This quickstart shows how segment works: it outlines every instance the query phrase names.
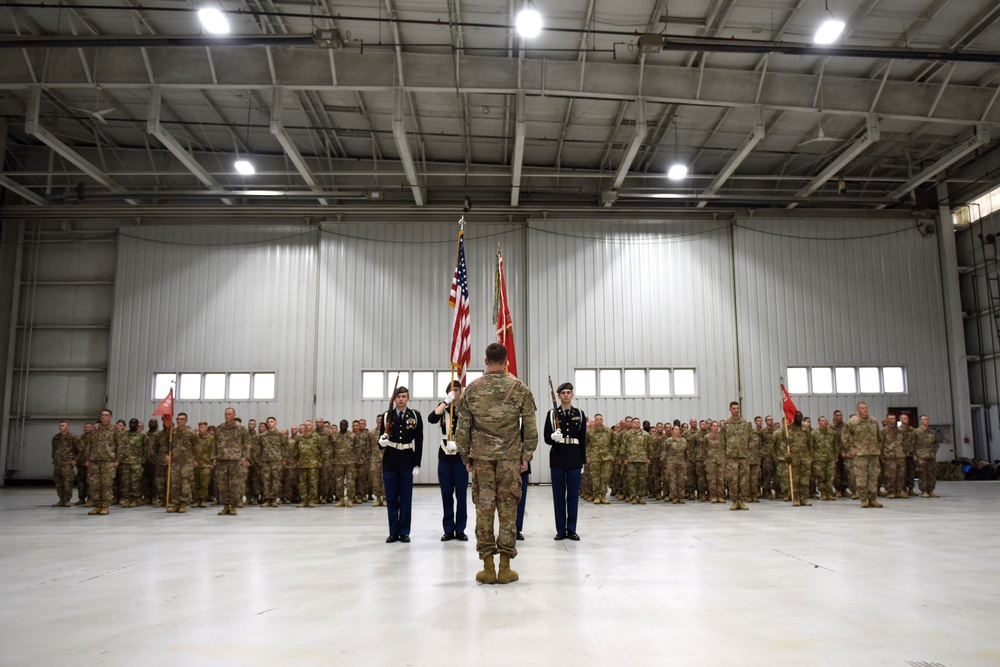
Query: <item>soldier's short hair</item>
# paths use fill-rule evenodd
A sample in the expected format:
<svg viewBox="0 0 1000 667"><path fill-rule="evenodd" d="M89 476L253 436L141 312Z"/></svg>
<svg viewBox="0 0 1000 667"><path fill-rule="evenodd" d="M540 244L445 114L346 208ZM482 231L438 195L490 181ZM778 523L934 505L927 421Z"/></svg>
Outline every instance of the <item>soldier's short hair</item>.
<svg viewBox="0 0 1000 667"><path fill-rule="evenodd" d="M493 364L498 364L506 361L507 357L507 350L501 343L491 343L486 348L485 354L487 361Z"/></svg>
<svg viewBox="0 0 1000 667"><path fill-rule="evenodd" d="M272 420L277 420L272 416L268 416L265 421Z"/></svg>
<svg viewBox="0 0 1000 667"><path fill-rule="evenodd" d="M208 426L208 423L205 421L200 421L198 424L199 428L201 426Z"/></svg>
<svg viewBox="0 0 1000 667"><path fill-rule="evenodd" d="M346 433L348 429L348 423L346 419L342 419L339 424L341 433ZM353 423L357 423L356 421Z"/></svg>
<svg viewBox="0 0 1000 667"><path fill-rule="evenodd" d="M118 419L116 422L116 424L126 425L126 422L122 419Z"/></svg>
<svg viewBox="0 0 1000 667"><path fill-rule="evenodd" d="M237 423L242 424L242 419L239 417L235 417L234 420Z"/></svg>
<svg viewBox="0 0 1000 667"><path fill-rule="evenodd" d="M106 413L110 416L113 414L111 410L107 408L105 408L101 410L100 413L102 416L105 412Z"/></svg>
<svg viewBox="0 0 1000 667"><path fill-rule="evenodd" d="M67 426L69 422L67 420L63 419L58 422L61 426L61 424L67 424Z"/></svg>
<svg viewBox="0 0 1000 667"><path fill-rule="evenodd" d="M462 385L460 379L456 379L449 382L444 393L448 393L456 389L460 389Z"/></svg>
<svg viewBox="0 0 1000 667"><path fill-rule="evenodd" d="M740 405L738 401L731 401L729 405L729 408L733 407L735 404L735 406L739 406Z"/></svg>
<svg viewBox="0 0 1000 667"><path fill-rule="evenodd" d="M184 417L188 417L187 413L185 412L181 412L177 414L177 417L184 416Z"/></svg>

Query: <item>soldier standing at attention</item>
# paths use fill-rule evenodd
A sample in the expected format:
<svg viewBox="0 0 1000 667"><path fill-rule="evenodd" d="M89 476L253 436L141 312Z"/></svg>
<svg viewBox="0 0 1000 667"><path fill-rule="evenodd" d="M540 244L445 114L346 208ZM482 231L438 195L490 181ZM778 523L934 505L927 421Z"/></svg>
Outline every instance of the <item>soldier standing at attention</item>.
<svg viewBox="0 0 1000 667"><path fill-rule="evenodd" d="M192 507L205 508L208 501L212 467L212 455L214 447L214 436L209 434L207 421L200 421L194 439L195 451L194 456L195 462L193 474L192 495L193 502Z"/></svg>
<svg viewBox="0 0 1000 667"><path fill-rule="evenodd" d="M93 423L89 422L84 422L84 432L80 437L77 452L78 456L77 461L77 480L78 498L77 505L83 505L92 506L90 491L88 488L88 470L86 466L85 453L89 445L93 427Z"/></svg>
<svg viewBox="0 0 1000 667"><path fill-rule="evenodd" d="M195 459L195 434L187 425L188 417L187 413L182 412L177 414L177 425L174 431L170 453L165 457L171 468L171 477L170 494L173 505L167 509L167 513L185 513L188 505L191 501L191 492Z"/></svg>
<svg viewBox="0 0 1000 667"><path fill-rule="evenodd" d="M287 438L276 426L276 421L274 417L267 417L265 424L265 431L258 436L261 454L260 459L263 501L261 507L278 507L278 500L281 495L282 477L282 470L286 463L287 447Z"/></svg>
<svg viewBox="0 0 1000 667"><path fill-rule="evenodd" d="M586 459L586 418L583 412L570 404L574 396L573 385L565 381L557 390L561 406L548 412L544 428L544 441L551 446L550 462L556 531L555 540L571 539L576 541L580 539L576 531L580 488L583 463ZM554 422L558 422L558 430Z"/></svg>
<svg viewBox="0 0 1000 667"><path fill-rule="evenodd" d="M141 485L143 470L143 463L148 459L148 439L146 434L139 429L140 423L138 419L132 418L129 423L129 429L124 435L125 444L122 462L122 484L121 503L122 507L137 507L141 493Z"/></svg>
<svg viewBox="0 0 1000 667"><path fill-rule="evenodd" d="M708 486L708 494L711 503L724 503L725 468L726 460L724 444L719 433L721 425L716 421L712 421L709 428L709 433L702 439L702 446L705 463Z"/></svg>
<svg viewBox="0 0 1000 667"><path fill-rule="evenodd" d="M516 512L521 493L520 473L525 472L537 445L536 408L530 389L515 377L506 372L506 348L497 342L486 347L486 373L468 386L459 404L455 440L461 456L473 478L473 498L476 508L476 525L477 551L484 564L483 570L477 573L476 580L481 583L509 583L518 580L518 574L510 568L510 559L517 557L516 538ZM494 556L500 553L500 570L495 572ZM494 533L495 515L499 516L499 534Z"/></svg>
<svg viewBox="0 0 1000 667"><path fill-rule="evenodd" d="M816 480L821 500L836 500L833 489L833 484L836 462L839 450L839 439L835 430L829 426L826 416L820 416L818 429L812 431L813 475Z"/></svg>
<svg viewBox="0 0 1000 667"><path fill-rule="evenodd" d="M59 500L51 507L69 507L73 492L73 483L75 475L75 467L78 454L79 441L77 437L69 431L69 426L67 420L60 420L59 425L59 431L51 440L52 453L53 473L57 494Z"/></svg>
<svg viewBox="0 0 1000 667"><path fill-rule="evenodd" d="M937 498L940 496L935 493L936 477L936 459L939 446L937 433L929 427L929 418L923 414L919 419L919 427L913 431L912 437L915 449L918 467L918 473L922 497L929 498Z"/></svg>
<svg viewBox="0 0 1000 667"><path fill-rule="evenodd" d="M383 421L387 426L377 442L384 452L382 469L383 481L388 507L389 536L385 542L410 542L411 515L413 480L418 473L422 455L423 431L423 422L419 412L408 407L409 392L407 388L400 386L393 394L393 407L383 414Z"/></svg>
<svg viewBox="0 0 1000 667"><path fill-rule="evenodd" d="M315 508L318 497L319 479L320 471L323 465L323 437L314 431L314 423L308 419L303 425L295 445L295 462L299 472L300 508Z"/></svg>
<svg viewBox="0 0 1000 667"><path fill-rule="evenodd" d="M674 504L684 504L687 495L688 477L688 464L690 441L682 437L680 425L673 425L671 435L666 441L663 453L664 486L665 492L664 498Z"/></svg>
<svg viewBox="0 0 1000 667"><path fill-rule="evenodd" d="M627 462L628 494L631 500L631 504L646 504L644 497L646 489L646 478L649 466L649 434L642 429L640 420L636 417L632 422L632 431L624 435L625 455Z"/></svg>
<svg viewBox="0 0 1000 667"><path fill-rule="evenodd" d="M896 414L888 414L886 421L886 425L883 429L883 468L886 491L889 498L904 498L908 497L905 487L906 460L905 451L905 442L907 435L902 429L898 427Z"/></svg>
<svg viewBox="0 0 1000 667"><path fill-rule="evenodd" d="M462 395L462 386L460 380L453 380L449 384L445 398L428 416L428 423L433 424L440 423L442 436L438 454L438 475L443 507L443 534L440 541L456 539L467 542L468 538L465 532L467 521L467 494L469 474L460 456L454 439L456 402Z"/></svg>
<svg viewBox="0 0 1000 667"><path fill-rule="evenodd" d="M224 416L225 421L215 428L215 448L213 458L213 466L216 471L220 503L224 506L218 515L237 515L236 507L242 500L250 450L250 441L247 429L236 421L235 410L230 407L225 409Z"/></svg>
<svg viewBox="0 0 1000 667"><path fill-rule="evenodd" d="M333 452L331 458L333 465L333 471L330 477L334 486L334 491L338 499L335 507L352 507L356 495L355 460L357 456L356 448L359 443L356 432L349 432L349 424L345 418L339 422L339 431L333 438Z"/></svg>
<svg viewBox="0 0 1000 667"><path fill-rule="evenodd" d="M614 439L614 432L605 426L602 415L599 413L594 415L592 428L587 430L588 441L587 454L591 471L593 504L610 504L607 495L611 479Z"/></svg>
<svg viewBox="0 0 1000 667"><path fill-rule="evenodd" d="M858 413L849 420L842 433L842 438L847 449L849 458L854 458L854 476L853 480L862 507L874 507L879 508L883 505L877 501L879 469L879 459L882 453L883 436L877 421L868 415L868 405L862 401L857 404Z"/></svg>
<svg viewBox="0 0 1000 667"><path fill-rule="evenodd" d="M783 461L786 465L790 464L792 472L792 482L793 506L811 506L809 487L812 464L810 433L804 428L802 413L797 410L793 423L788 426L787 433L783 430L779 431L776 436L775 452L784 452L785 457Z"/></svg>
<svg viewBox="0 0 1000 667"><path fill-rule="evenodd" d="M382 449L377 444L378 438L383 429L380 414L376 419L376 425L371 431L367 431L365 420L360 420L360 428L366 433L369 443L369 468L370 492L374 500L373 508L386 506L382 467L384 454Z"/></svg>
<svg viewBox="0 0 1000 667"><path fill-rule="evenodd" d="M905 458L904 490L907 496L916 496L915 488L916 462L915 442L913 438L914 430L910 423L910 416L904 413L899 416L901 424L899 428L904 433L903 441Z"/></svg>
<svg viewBox="0 0 1000 667"><path fill-rule="evenodd" d="M355 434L355 442L354 446L355 458L355 502L360 504L371 498L371 484L370 475L372 448L378 449L374 445L374 441L366 427L365 420L359 419L358 428Z"/></svg>
<svg viewBox="0 0 1000 667"><path fill-rule="evenodd" d="M749 476L748 459L752 444L751 440L757 437L750 423L740 417L740 404L733 400L729 406L731 417L722 425L721 436L725 447L726 463L726 479L728 483L731 503L730 510L748 510L746 502L749 496Z"/></svg>
<svg viewBox="0 0 1000 667"><path fill-rule="evenodd" d="M117 426L111 423L112 414L109 409L101 410L100 421L92 430L88 444L84 453L85 465L88 470L88 487L93 498L94 508L87 514L94 515L107 515L114 493L115 472L119 464L124 446L122 435Z"/></svg>

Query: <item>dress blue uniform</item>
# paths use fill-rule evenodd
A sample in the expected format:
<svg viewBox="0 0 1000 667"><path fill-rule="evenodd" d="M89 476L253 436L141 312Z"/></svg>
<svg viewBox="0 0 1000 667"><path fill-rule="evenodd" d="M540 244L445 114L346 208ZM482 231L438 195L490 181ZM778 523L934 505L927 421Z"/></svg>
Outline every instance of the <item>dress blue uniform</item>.
<svg viewBox="0 0 1000 667"><path fill-rule="evenodd" d="M389 536L391 542L410 535L413 480L413 468L419 466L422 454L423 430L423 422L419 412L408 407L401 412L394 407L383 415L383 423L389 425L387 435L390 442L388 446L379 445L384 451L382 467L383 473L383 480L388 508ZM402 386L396 393L404 393Z"/></svg>
<svg viewBox="0 0 1000 667"><path fill-rule="evenodd" d="M570 538L577 539L576 532L579 497L583 464L586 460L586 417L582 411L574 407L565 410L560 407L549 411L547 415L544 430L544 440L551 446L550 461L556 530L556 539ZM564 439L561 443L554 441L551 436L555 429L553 418L557 420Z"/></svg>

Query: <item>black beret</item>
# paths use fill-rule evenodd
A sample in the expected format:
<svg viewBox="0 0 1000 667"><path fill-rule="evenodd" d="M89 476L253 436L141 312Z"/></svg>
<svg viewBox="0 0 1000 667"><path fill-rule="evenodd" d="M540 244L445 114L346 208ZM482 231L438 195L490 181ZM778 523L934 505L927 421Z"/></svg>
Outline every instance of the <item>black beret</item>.
<svg viewBox="0 0 1000 667"><path fill-rule="evenodd" d="M563 391L568 389L572 391L574 388L571 382L563 382L557 389L557 393L561 393Z"/></svg>
<svg viewBox="0 0 1000 667"><path fill-rule="evenodd" d="M393 400L394 399L400 394L404 393L409 394L408 388L404 386L398 386L392 396Z"/></svg>

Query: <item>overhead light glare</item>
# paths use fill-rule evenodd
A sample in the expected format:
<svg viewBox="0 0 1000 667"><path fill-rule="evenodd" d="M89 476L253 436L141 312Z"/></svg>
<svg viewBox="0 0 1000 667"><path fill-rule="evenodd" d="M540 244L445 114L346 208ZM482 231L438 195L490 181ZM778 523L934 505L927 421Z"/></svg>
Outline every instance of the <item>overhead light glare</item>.
<svg viewBox="0 0 1000 667"><path fill-rule="evenodd" d="M212 34L228 34L230 31L229 23L225 15L218 9L205 7L198 11L198 16L205 30Z"/></svg>
<svg viewBox="0 0 1000 667"><path fill-rule="evenodd" d="M688 167L681 163L676 163L670 167L667 173L667 177L672 180L684 180L688 175Z"/></svg>
<svg viewBox="0 0 1000 667"><path fill-rule="evenodd" d="M255 174L255 169L252 163L246 160L238 160L234 162L234 167L239 174L246 176Z"/></svg>
<svg viewBox="0 0 1000 667"><path fill-rule="evenodd" d="M815 34L814 39L814 43L819 44L831 44L839 38L845 27L845 22L832 18L823 22Z"/></svg>
<svg viewBox="0 0 1000 667"><path fill-rule="evenodd" d="M540 34L542 27L542 17L532 4L519 13L516 18L516 28L519 35L525 38L532 38Z"/></svg>

